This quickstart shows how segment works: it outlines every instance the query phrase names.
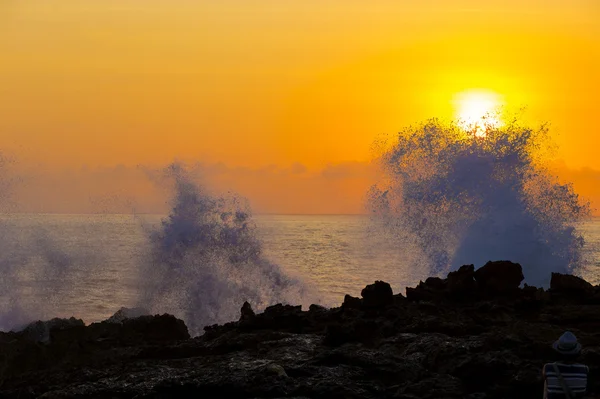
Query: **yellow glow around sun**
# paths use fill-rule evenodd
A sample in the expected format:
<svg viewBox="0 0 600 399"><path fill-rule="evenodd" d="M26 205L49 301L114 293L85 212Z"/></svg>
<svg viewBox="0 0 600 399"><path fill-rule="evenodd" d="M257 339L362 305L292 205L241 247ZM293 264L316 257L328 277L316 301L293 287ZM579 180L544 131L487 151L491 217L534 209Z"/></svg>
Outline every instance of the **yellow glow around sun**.
<svg viewBox="0 0 600 399"><path fill-rule="evenodd" d="M502 96L494 92L485 90L468 90L457 94L454 100L457 118L461 127L478 137L485 137L487 129L498 127L502 124L497 112L503 103Z"/></svg>

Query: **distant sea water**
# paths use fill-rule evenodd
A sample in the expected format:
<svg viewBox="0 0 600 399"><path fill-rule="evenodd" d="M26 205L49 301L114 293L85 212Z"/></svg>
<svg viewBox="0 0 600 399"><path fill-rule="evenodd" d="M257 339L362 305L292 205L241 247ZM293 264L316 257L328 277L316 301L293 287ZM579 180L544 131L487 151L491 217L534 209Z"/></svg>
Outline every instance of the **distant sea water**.
<svg viewBox="0 0 600 399"><path fill-rule="evenodd" d="M0 300L9 301L6 292L18 293L18 301L10 305L17 311L18 306L41 304L52 312L47 317L77 317L89 322L103 320L120 308L136 306L139 280L139 265L144 262L149 249L148 232L162 220L160 215L69 215L47 214L12 214L0 216L0 249L1 285ZM338 306L346 293L359 297L362 287L376 280L388 281L396 293L404 293L405 287L414 285L428 276L418 268L419 259L397 249L393 240L377 233L366 216L354 215L256 215L254 219L266 256L285 270L305 280L322 294L326 305ZM585 253L587 262L580 275L594 284L600 283L600 219L596 218L579 226L586 240Z"/></svg>

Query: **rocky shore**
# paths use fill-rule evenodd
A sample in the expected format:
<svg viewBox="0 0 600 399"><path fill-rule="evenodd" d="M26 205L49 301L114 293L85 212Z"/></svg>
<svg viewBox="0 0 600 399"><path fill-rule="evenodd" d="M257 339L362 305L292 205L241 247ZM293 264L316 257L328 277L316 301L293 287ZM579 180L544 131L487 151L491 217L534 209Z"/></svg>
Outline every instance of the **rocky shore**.
<svg viewBox="0 0 600 399"><path fill-rule="evenodd" d="M123 317L123 311L104 322L87 325L76 319L39 322L18 333L0 333L0 398L168 398L179 397L218 398L436 398L506 399L542 397L541 366L555 357L550 345L567 329L575 333L583 346L582 361L590 366L589 390L592 397L600 392L600 289L575 276L553 273L549 290L527 286L520 288L523 277L520 265L508 262L491 262L476 270L471 264L449 274L446 279L430 278L402 294L394 294L387 283L378 281L362 290L362 298L346 296L341 307L328 309L315 305L304 311L300 306L275 305L256 315L248 303L243 304L239 321L205 328L203 336L191 338L184 323L170 315Z"/></svg>

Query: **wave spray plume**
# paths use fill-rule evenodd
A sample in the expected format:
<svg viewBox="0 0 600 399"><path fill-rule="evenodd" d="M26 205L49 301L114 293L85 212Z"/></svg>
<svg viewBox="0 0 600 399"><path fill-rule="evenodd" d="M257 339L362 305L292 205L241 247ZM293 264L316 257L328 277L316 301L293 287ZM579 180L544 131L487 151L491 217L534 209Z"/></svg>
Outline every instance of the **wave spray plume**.
<svg viewBox="0 0 600 399"><path fill-rule="evenodd" d="M561 184L549 172L545 165L552 150L546 125L534 130L520 125L516 119L500 127L487 125L484 134L467 131L455 123L444 124L435 118L415 127L408 128L398 134L396 142L382 152L380 160L386 175L385 181L371 188L368 197L368 204L373 216L391 233L400 237L409 237L409 242L425 255L429 274L442 274L466 264L482 265L489 260L509 260L523 264L526 283L539 286L548 286L551 271L574 272L582 265L583 237L576 231L576 224L591 214L589 204L582 202L570 184Z"/></svg>
<svg viewBox="0 0 600 399"><path fill-rule="evenodd" d="M143 291L140 307L149 307L154 311L171 313L183 319L192 334L199 334L204 326L216 323L222 323L238 319L242 303L247 300L255 308L262 309L275 303L310 304L311 293L301 281L292 277L263 255L261 242L258 240L248 207L243 200L234 196L224 197L214 197L193 181L190 174L180 164L175 164L166 169L167 175L175 184L175 194L171 213L151 235L151 255L146 267L142 267Z"/></svg>

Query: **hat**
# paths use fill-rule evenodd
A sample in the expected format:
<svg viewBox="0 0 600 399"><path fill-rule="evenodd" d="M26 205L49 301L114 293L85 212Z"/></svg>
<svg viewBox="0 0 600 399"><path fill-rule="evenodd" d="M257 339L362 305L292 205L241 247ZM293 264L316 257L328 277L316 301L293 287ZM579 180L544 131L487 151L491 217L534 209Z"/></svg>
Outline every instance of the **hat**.
<svg viewBox="0 0 600 399"><path fill-rule="evenodd" d="M567 355L572 355L579 354L582 348L581 344L577 342L576 336L570 331L566 331L553 345L553 349L562 354Z"/></svg>

